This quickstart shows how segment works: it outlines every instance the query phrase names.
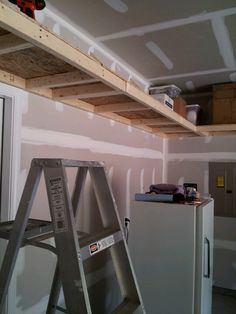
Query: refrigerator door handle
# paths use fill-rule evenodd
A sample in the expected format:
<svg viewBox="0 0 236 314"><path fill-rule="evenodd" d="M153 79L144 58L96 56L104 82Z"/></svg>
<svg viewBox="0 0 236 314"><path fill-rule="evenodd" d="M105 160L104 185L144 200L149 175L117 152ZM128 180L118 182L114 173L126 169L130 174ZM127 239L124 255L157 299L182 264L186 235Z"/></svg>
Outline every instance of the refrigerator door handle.
<svg viewBox="0 0 236 314"><path fill-rule="evenodd" d="M203 276L206 278L210 278L210 242L208 238L206 236L204 239L204 271Z"/></svg>

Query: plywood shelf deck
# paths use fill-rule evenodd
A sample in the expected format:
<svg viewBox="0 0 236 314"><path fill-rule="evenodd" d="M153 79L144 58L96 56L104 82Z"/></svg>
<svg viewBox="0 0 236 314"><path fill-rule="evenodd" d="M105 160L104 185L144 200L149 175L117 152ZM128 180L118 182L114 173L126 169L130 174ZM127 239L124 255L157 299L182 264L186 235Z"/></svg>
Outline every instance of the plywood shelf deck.
<svg viewBox="0 0 236 314"><path fill-rule="evenodd" d="M71 106L95 113L102 116L164 137L203 136L214 133L213 131L197 127L135 86L121 78L98 62L71 45L61 38L18 11L0 2L0 82L8 84ZM225 129L221 132L233 131Z"/></svg>

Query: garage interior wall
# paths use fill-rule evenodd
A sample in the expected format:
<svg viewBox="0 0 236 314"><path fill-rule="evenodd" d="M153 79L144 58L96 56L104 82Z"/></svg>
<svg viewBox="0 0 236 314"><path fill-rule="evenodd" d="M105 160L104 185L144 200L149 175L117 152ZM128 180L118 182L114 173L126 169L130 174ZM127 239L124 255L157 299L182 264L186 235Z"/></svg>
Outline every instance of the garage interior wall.
<svg viewBox="0 0 236 314"><path fill-rule="evenodd" d="M18 141L20 145L14 148L19 151L19 165L16 159L15 191L17 204L21 195L32 158L62 158L104 161L109 178L122 220L130 214L130 201L136 192L143 192L147 191L151 183L166 182L180 184L187 182L197 182L201 194L208 194L208 161L236 161L236 144L235 137L213 137L177 140L165 140L138 130L92 114L45 99L5 85L0 83L0 94L12 97L21 114L18 118ZM44 314L56 259L49 253L33 247L21 250L11 284L8 303L8 314ZM133 81L143 89L147 88L144 82L114 59L100 47L79 31L50 11L38 12L38 20L52 30L75 46L79 45L80 49L94 57L126 79ZM215 265L214 285L236 290L235 269L236 251L235 218L215 217ZM101 302L97 305L101 312L109 311L117 301L116 288L114 281L114 273L109 259L105 256L97 264L90 267L92 293L100 297ZM87 231L96 228L99 218L95 213L96 206L92 189L88 181L86 188L87 195L83 199L82 213L80 218ZM42 181L33 208L32 218L48 219L49 215ZM17 206L13 206L11 214L12 219ZM73 182L73 173L68 175ZM103 298L103 291L107 297Z"/></svg>
<svg viewBox="0 0 236 314"><path fill-rule="evenodd" d="M122 222L129 214L130 199L134 197L134 193L148 191L150 183L162 182L163 166L163 139L127 126L59 103L1 84L0 89L2 95L6 94L13 97L16 106L21 108L21 119L22 123L17 134L20 144L20 164L18 176L17 193L19 199L23 189L32 158L62 158L80 160L93 160L105 162L108 178L111 184ZM55 258L49 252L33 248L28 248L21 250L13 277L9 302L9 313L25 314L44 313L50 288L55 262ZM117 292L111 292L110 285L115 286L114 273L110 259L103 255L96 265L89 265L89 274L91 278L92 293L96 294L100 291L106 291L108 296L106 300L102 295L100 299L105 300L96 306L100 308L100 312L110 312L112 306L116 303ZM87 232L98 229L99 219L92 189L89 182L87 182L80 217L82 224ZM50 219L43 180L41 180L38 193L33 208L31 218ZM74 173L68 173L70 189L72 188ZM108 276L108 281L103 278Z"/></svg>
<svg viewBox="0 0 236 314"><path fill-rule="evenodd" d="M214 137L171 140L165 140L119 123L37 96L25 92L2 84L0 88L1 93L13 97L16 106L20 107L21 117L17 119L21 122L17 136L20 143L20 165L18 171L17 195L18 201L23 188L32 158L62 158L104 161L117 204L121 219L129 215L130 200L136 192L144 192L148 190L150 184L164 182L166 177L169 183L181 184L185 182L196 182L202 194L208 194L208 161L221 161L236 160L236 146L235 137ZM44 313L55 263L55 259L50 253L34 248L28 248L21 251L10 289L9 308L9 313L38 313ZM235 231L236 219L223 217L215 217L215 272L214 285L234 289L236 285L232 275L235 271L234 264L236 253L235 247L236 241ZM111 308L114 304L118 302L114 277L114 273L111 267L111 261L104 256L96 267L90 268L91 286L96 286L93 290L94 294L105 284L108 292L106 301L97 305L104 311ZM87 231L95 229L99 219L97 215L93 192L88 181L86 188L86 195L83 200L81 220ZM43 182L41 182L33 209L32 218L50 219ZM73 174L69 174L69 178L73 184ZM109 279L104 283L104 279L108 275Z"/></svg>
<svg viewBox="0 0 236 314"><path fill-rule="evenodd" d="M6 94L13 97L17 106L21 107L22 117L22 123L18 134L21 144L20 167L18 175L17 194L19 200L27 175L31 159L35 157L47 158L48 157L104 161L110 182L112 186L122 221L124 217L129 216L129 203L135 192L143 192L148 190L150 184L164 181L167 174L167 182L179 184L186 182L196 182L202 194L208 194L208 161L236 161L236 146L235 137L214 137L172 140L165 140L138 130L92 114L39 97L2 84L0 88L1 94ZM38 249L22 250L19 258L17 270L14 275L13 280L11 290L16 295L10 303L10 313L40 313L39 309L45 306L50 287L50 282L55 262L51 255ZM235 232L236 218L215 217L215 270L214 285L231 289L236 289L236 284L234 280L236 252L235 248L236 240ZM41 183L39 194L36 198L33 210L33 218L49 219L45 192ZM85 200L87 215L91 215L91 207L94 207L92 191L88 189L88 194ZM90 228L86 214L80 218ZM96 224L96 214L93 219L92 223ZM47 265L41 272L42 265Z"/></svg>

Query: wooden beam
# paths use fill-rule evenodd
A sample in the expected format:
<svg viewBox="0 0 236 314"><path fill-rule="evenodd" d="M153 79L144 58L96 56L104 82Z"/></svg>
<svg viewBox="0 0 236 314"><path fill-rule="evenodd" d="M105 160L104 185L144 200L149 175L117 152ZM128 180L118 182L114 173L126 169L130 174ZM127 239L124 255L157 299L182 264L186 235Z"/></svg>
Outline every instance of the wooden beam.
<svg viewBox="0 0 236 314"><path fill-rule="evenodd" d="M152 128L153 132L160 132L158 131L165 133L189 133L189 130L186 129L180 126L176 126L174 127L159 127L155 128L155 127Z"/></svg>
<svg viewBox="0 0 236 314"><path fill-rule="evenodd" d="M191 132L187 132L185 133L169 133L167 134L167 138L171 139L172 138L176 139L177 138L192 137L196 137L197 135L195 133Z"/></svg>
<svg viewBox="0 0 236 314"><path fill-rule="evenodd" d="M121 94L121 92L117 91L106 85L100 82L97 83L89 84L67 87L53 89L53 98L58 100L63 99L71 99L76 98L80 99L98 97L117 95Z"/></svg>
<svg viewBox="0 0 236 314"><path fill-rule="evenodd" d="M93 114L94 110L94 106L90 104L83 101L84 100L74 99L66 99L61 101L62 103L70 106L75 107L88 112L92 112Z"/></svg>
<svg viewBox="0 0 236 314"><path fill-rule="evenodd" d="M209 132L209 136L236 136L236 131L222 131L220 132Z"/></svg>
<svg viewBox="0 0 236 314"><path fill-rule="evenodd" d="M45 76L26 80L26 88L32 89L44 87L51 88L59 87L63 87L73 85L75 85L93 83L97 81L97 79L92 78L92 77L85 73L81 71L77 70L77 71L70 72L52 75Z"/></svg>
<svg viewBox="0 0 236 314"><path fill-rule="evenodd" d="M110 104L95 106L94 111L96 113L117 112L136 111L142 110L146 110L150 109L136 102L127 102L125 103L118 103Z"/></svg>
<svg viewBox="0 0 236 314"><path fill-rule="evenodd" d="M0 71L0 81L3 83L14 86L18 88L25 89L26 87L25 79L21 78L22 77L17 76L5 71L1 70Z"/></svg>
<svg viewBox="0 0 236 314"><path fill-rule="evenodd" d="M0 55L6 54L21 50L33 47L34 46L30 43L13 34L8 34L0 36Z"/></svg>
<svg viewBox="0 0 236 314"><path fill-rule="evenodd" d="M174 122L163 117L159 117L161 118L154 118L138 119L133 119L131 120L131 124L135 126L136 125L176 125L176 122Z"/></svg>
<svg viewBox="0 0 236 314"><path fill-rule="evenodd" d="M236 131L236 124L219 124L215 125L207 125L197 126L197 130L199 130L201 132L219 132L232 131Z"/></svg>

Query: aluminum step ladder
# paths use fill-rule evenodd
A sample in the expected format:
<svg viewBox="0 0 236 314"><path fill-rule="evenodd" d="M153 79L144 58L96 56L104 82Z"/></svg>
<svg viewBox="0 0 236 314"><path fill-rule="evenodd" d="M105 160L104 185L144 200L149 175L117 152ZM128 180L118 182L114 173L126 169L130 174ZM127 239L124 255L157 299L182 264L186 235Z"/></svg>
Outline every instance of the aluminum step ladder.
<svg viewBox="0 0 236 314"><path fill-rule="evenodd" d="M81 314L92 313L83 262L104 250L108 249L111 254L123 301L112 313L117 314L145 313L145 311L129 254L113 196L107 180L103 164L98 162L78 161L62 159L33 159L20 202L15 221L0 223L0 237L9 240L0 272L0 313L1 313L19 250L22 246L31 245L50 250L57 255L57 262L46 314L53 314L59 311L71 314ZM88 172L92 181L104 229L101 233L88 235L79 233L76 229L76 224L78 217L78 210L81 193L86 178ZM44 221L29 218L34 199L37 191L42 172L44 173L51 217L51 221ZM77 172L72 197L70 197L67 182L66 167L75 167ZM61 286L63 290L66 310L57 305ZM52 237L55 239L55 247L41 241Z"/></svg>

